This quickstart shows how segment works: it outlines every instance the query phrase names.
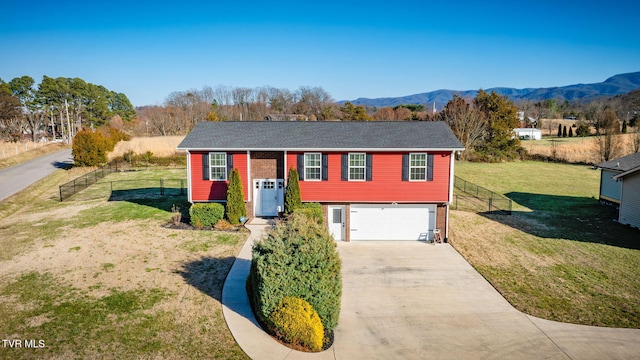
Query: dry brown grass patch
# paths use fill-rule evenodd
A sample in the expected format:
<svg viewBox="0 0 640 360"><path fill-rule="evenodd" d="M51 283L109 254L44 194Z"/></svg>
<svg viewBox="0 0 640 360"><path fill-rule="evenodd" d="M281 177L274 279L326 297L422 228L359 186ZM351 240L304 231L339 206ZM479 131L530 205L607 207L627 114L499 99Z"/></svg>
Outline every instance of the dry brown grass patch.
<svg viewBox="0 0 640 360"><path fill-rule="evenodd" d="M135 137L128 141L122 141L117 144L113 152L108 155L109 159L112 159L116 157L121 156L128 152L132 152L136 154L144 154L149 151L153 153L154 156L162 157L174 155L178 152L176 148L184 138L184 136L162 136L158 137Z"/></svg>

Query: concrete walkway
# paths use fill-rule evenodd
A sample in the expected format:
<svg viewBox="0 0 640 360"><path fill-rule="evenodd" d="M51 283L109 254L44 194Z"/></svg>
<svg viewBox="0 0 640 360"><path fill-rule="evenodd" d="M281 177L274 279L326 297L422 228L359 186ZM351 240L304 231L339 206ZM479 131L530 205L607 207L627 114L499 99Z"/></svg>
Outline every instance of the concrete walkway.
<svg viewBox="0 0 640 360"><path fill-rule="evenodd" d="M278 343L260 329L251 311L244 284L249 271L252 241L261 238L270 224L257 218L247 226L252 233L234 264L225 282L222 295L224 317L237 343L253 359L450 359L484 358L489 359L640 359L640 330L604 328L560 323L531 317L516 310L448 244L431 245L420 242L368 242L338 243L338 249L343 262L343 293L340 319L332 349L319 353L304 353L292 350Z"/></svg>

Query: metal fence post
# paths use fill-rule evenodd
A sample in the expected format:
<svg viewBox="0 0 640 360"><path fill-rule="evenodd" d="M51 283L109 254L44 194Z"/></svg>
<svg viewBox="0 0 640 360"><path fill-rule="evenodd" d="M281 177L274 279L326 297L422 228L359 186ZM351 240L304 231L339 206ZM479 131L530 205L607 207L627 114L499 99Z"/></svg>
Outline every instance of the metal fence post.
<svg viewBox="0 0 640 360"><path fill-rule="evenodd" d="M164 180L162 179L160 179L160 195L164 195Z"/></svg>

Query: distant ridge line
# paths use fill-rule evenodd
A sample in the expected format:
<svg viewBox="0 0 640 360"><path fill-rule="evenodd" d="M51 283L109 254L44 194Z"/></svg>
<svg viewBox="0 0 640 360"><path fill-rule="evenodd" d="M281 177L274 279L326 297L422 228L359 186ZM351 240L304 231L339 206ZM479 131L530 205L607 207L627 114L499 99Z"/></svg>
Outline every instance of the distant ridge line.
<svg viewBox="0 0 640 360"><path fill-rule="evenodd" d="M549 99L556 99L560 101L587 100L600 97L609 97L626 93L640 88L640 72L634 72L615 75L600 83L586 84L577 84L559 87L539 88L526 88L522 89L503 87L496 87L483 90L489 92L494 91L499 94L506 95L515 102L523 100L539 101ZM460 91L454 90L442 89L429 92L397 97L373 98L360 98L353 100L344 100L337 102L342 104L348 101L356 105L365 105L379 107L391 107L403 104L416 104L431 105L435 103L437 109L441 109L456 95L466 98L474 98L479 90L464 90Z"/></svg>

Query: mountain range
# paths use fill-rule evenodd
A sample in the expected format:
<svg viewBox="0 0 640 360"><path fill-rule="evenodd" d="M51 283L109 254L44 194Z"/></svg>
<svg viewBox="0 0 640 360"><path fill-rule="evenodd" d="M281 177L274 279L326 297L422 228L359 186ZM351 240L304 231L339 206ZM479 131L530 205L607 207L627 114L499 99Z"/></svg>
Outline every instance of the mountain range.
<svg viewBox="0 0 640 360"><path fill-rule="evenodd" d="M537 101L548 99L556 99L560 101L586 100L604 96L608 97L626 93L640 88L640 72L615 75L600 83L586 84L577 84L559 87L541 88L527 88L521 89L502 87L483 89L488 92L494 91L499 94L508 96L512 101L516 102L524 100ZM434 91L399 97L377 98L359 98L350 102L356 105L365 105L379 107L391 107L403 104L423 104L429 108L435 103L437 109L441 109L456 95L466 98L475 98L479 90L468 90L460 91L443 89Z"/></svg>

